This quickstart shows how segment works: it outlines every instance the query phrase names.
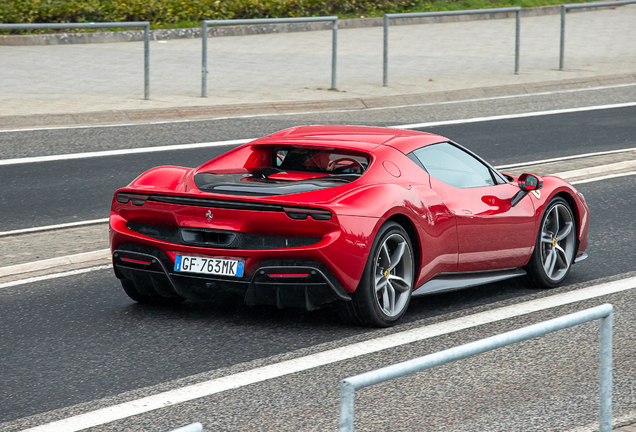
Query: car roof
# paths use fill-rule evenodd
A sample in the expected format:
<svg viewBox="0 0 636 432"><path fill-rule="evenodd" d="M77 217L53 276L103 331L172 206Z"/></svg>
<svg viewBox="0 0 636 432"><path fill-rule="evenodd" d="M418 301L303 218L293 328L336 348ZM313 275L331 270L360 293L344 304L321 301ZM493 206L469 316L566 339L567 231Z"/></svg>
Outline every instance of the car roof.
<svg viewBox="0 0 636 432"><path fill-rule="evenodd" d="M370 151L380 145L388 146L407 154L416 149L426 145L447 141L448 139L438 135L422 132L392 128L357 126L327 125L316 125L314 126L301 126L283 130L252 142L253 145L292 144L304 144L320 146L334 146L351 149Z"/></svg>

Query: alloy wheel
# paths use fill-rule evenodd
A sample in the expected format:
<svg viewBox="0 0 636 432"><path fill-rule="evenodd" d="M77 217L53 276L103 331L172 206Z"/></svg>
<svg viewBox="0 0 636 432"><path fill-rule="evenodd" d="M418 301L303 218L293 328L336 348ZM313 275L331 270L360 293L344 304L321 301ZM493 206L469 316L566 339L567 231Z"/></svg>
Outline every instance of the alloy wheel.
<svg viewBox="0 0 636 432"><path fill-rule="evenodd" d="M575 236L573 216L569 208L559 202L550 209L544 220L541 236L541 253L543 269L547 277L553 281L558 281L564 278L568 271L573 259L575 244Z"/></svg>
<svg viewBox="0 0 636 432"><path fill-rule="evenodd" d="M375 299L383 314L389 317L400 315L408 305L413 283L413 265L412 252L409 244L401 234L391 233L384 241L378 252L375 262L374 277Z"/></svg>

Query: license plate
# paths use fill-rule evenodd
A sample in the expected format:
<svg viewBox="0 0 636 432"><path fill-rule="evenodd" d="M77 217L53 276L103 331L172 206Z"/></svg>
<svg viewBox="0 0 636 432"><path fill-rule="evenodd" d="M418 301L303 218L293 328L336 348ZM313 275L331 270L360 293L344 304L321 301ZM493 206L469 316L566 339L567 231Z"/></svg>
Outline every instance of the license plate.
<svg viewBox="0 0 636 432"><path fill-rule="evenodd" d="M178 272L187 272L212 275L219 275L241 277L243 276L244 266L244 262L239 260L200 257L181 255L176 255L174 270Z"/></svg>

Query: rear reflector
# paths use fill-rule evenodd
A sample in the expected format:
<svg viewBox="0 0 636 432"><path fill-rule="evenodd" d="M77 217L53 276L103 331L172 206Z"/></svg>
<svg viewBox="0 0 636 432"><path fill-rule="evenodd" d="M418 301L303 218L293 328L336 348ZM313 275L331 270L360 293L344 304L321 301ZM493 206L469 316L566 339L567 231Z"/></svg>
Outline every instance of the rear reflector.
<svg viewBox="0 0 636 432"><path fill-rule="evenodd" d="M151 262L144 261L130 258L121 257L120 259L125 262L135 263L136 264L151 265Z"/></svg>
<svg viewBox="0 0 636 432"><path fill-rule="evenodd" d="M310 275L308 274L271 274L268 276L278 278L287 278L285 277L296 278L307 277Z"/></svg>

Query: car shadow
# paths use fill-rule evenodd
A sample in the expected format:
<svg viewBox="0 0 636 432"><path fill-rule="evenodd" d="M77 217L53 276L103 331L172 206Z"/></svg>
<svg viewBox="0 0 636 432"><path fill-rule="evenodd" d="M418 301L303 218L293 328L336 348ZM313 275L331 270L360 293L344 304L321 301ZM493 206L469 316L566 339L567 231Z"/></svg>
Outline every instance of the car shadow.
<svg viewBox="0 0 636 432"><path fill-rule="evenodd" d="M369 327L347 325L342 323L333 307L326 307L311 312L295 308L278 309L272 306L247 306L237 299L221 299L212 300L187 300L182 304L170 307L147 305L132 303L127 308L131 318L168 320L186 323L206 323L218 325L229 325L241 327L276 328L278 332L297 331L300 327L306 330L315 329L335 333L345 337L370 331ZM411 323L419 320L446 315L468 309L488 305L537 293L538 289L529 285L525 277L445 293L433 294L412 299L408 311L400 323Z"/></svg>

